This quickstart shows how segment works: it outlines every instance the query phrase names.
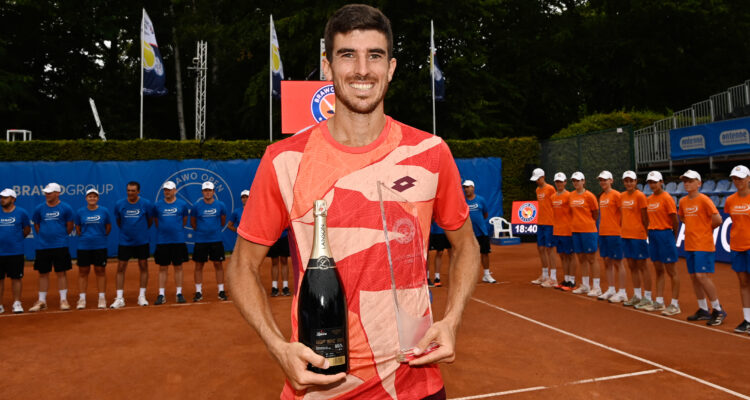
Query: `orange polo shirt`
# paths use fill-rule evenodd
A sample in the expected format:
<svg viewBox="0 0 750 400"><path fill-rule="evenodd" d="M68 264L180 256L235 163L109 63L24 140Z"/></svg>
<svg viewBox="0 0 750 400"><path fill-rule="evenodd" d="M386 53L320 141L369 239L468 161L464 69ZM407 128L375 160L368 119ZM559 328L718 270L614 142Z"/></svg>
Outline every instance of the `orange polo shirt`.
<svg viewBox="0 0 750 400"><path fill-rule="evenodd" d="M583 194L580 194L575 191L570 192L570 205L572 212L571 227L573 232L581 233L588 232L597 232L596 222L590 212L598 209L598 203L596 197L590 191L585 190Z"/></svg>
<svg viewBox="0 0 750 400"><path fill-rule="evenodd" d="M696 197L691 199L688 195L680 199L678 213L680 217L685 225L685 251L715 251L715 247L713 237L713 230L711 226L712 215L719 212L708 196L699 193Z"/></svg>
<svg viewBox="0 0 750 400"><path fill-rule="evenodd" d="M724 211L730 215L732 219L732 223L730 233L730 249L739 252L750 250L750 195L744 197L740 197L737 192L727 197L725 202Z"/></svg>
<svg viewBox="0 0 750 400"><path fill-rule="evenodd" d="M537 225L548 225L552 226L554 222L554 218L551 201L551 198L556 192L555 188L550 184L546 184L542 187L537 187L536 190L539 212Z"/></svg>
<svg viewBox="0 0 750 400"><path fill-rule="evenodd" d="M605 236L621 236L621 194L617 191L613 189L602 193L599 198L600 219L599 230L599 234Z"/></svg>
<svg viewBox="0 0 750 400"><path fill-rule="evenodd" d="M572 232L571 227L571 217L572 219L571 209L569 203L570 192L564 191L561 193L555 193L551 198L551 203L554 216L553 227L553 235L558 236L571 236Z"/></svg>
<svg viewBox="0 0 750 400"><path fill-rule="evenodd" d="M658 195L652 194L647 199L647 208L649 219L648 230L656 230L673 229L673 221L670 215L676 213L676 206L673 198L665 191Z"/></svg>
<svg viewBox="0 0 750 400"><path fill-rule="evenodd" d="M631 195L626 191L621 193L622 231L622 238L631 239L638 239L643 240L647 239L647 231L643 224L641 213L643 209L647 209L647 203L646 196L640 191L636 189Z"/></svg>

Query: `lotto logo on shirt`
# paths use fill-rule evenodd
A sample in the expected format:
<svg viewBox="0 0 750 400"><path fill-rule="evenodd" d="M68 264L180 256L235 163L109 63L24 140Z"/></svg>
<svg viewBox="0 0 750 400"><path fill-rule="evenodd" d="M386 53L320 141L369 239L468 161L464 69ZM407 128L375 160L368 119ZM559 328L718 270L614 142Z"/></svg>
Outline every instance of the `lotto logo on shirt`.
<svg viewBox="0 0 750 400"><path fill-rule="evenodd" d="M536 217L537 213L537 209L535 205L531 203L523 203L518 209L517 214L519 219L524 222L529 222L533 221ZM544 197L543 195L540 197Z"/></svg>
<svg viewBox="0 0 750 400"><path fill-rule="evenodd" d="M0 218L0 226L8 226L12 225L16 222L16 218L14 217L11 217L7 218Z"/></svg>

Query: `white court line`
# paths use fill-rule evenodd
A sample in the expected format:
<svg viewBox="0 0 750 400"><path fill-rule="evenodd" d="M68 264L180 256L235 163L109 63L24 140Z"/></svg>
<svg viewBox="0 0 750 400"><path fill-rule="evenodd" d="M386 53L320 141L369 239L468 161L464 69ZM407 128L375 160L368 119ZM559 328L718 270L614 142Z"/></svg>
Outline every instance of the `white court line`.
<svg viewBox="0 0 750 400"><path fill-rule="evenodd" d="M655 362L600 343L592 340L561 329L544 323L506 309L477 298L472 297L472 300L483 304L532 323L557 332L562 334L627 357L639 361L675 374L734 396L746 400L750 400L750 396L745 395L702 379L677 370Z"/></svg>
<svg viewBox="0 0 750 400"><path fill-rule="evenodd" d="M118 309L110 309L108 306L106 309L92 308L87 308L82 310L78 310L73 307L69 310L65 311L61 310L47 310L36 312L30 312L27 310L22 313L16 314L12 313L0 314L0 318L18 317L40 315L67 314L85 312L103 312L107 311L112 312L132 310L137 310L147 308L185 307L201 305L228 303L233 303L229 300L227 301L223 301L209 302L205 301L197 302L193 302L181 304L177 303L168 303L156 306L156 305L149 304L149 306L128 306Z"/></svg>
<svg viewBox="0 0 750 400"><path fill-rule="evenodd" d="M651 369L653 370L642 371L631 373L615 375L603 377L585 379L566 383L558 385L546 386L540 386L499 392L476 395L450 399L448 400L469 400L493 397L498 397L512 394L535 391L550 389L559 387L604 381L619 379L662 372L662 369Z"/></svg>
<svg viewBox="0 0 750 400"><path fill-rule="evenodd" d="M645 315L679 323L685 325L710 331L715 333L719 333L729 335L729 336L745 340L750 340L750 335L746 334L741 334L731 331L723 330L707 326L703 321L691 322L668 316L661 315L660 313L654 313L646 311L634 309L633 307L627 307L623 306L622 308L629 311L638 313L641 315ZM573 295L577 298L588 301L601 302L601 301L594 298L583 296Z"/></svg>

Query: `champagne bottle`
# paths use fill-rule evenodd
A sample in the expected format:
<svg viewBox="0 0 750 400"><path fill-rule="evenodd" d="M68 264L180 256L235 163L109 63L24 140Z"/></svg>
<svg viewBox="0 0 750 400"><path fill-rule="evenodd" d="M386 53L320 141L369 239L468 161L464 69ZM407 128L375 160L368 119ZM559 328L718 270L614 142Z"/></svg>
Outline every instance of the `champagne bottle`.
<svg viewBox="0 0 750 400"><path fill-rule="evenodd" d="M348 372L349 364L348 344L347 311L345 294L329 246L326 221L327 215L327 205L325 200L315 200L314 205L314 235L311 255L299 290L298 303L298 334L300 342L311 348L314 352L326 358L329 364L329 369L321 369L308 364L307 369L313 372L330 375L342 372Z"/></svg>

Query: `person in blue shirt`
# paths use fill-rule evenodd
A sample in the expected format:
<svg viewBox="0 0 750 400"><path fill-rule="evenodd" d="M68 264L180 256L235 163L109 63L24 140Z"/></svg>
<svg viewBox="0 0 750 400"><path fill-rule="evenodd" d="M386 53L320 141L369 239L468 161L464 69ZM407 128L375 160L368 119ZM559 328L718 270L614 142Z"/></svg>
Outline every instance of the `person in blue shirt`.
<svg viewBox="0 0 750 400"><path fill-rule="evenodd" d="M72 269L72 264L68 246L68 235L72 232L74 225L74 213L71 207L59 199L61 188L59 184L51 182L42 190L47 201L37 206L32 216L37 239L37 245L34 269L39 272L39 299L28 311L36 312L47 308L46 299L49 282L49 274L53 267L57 275L58 288L60 295L60 310L70 310L70 306L67 300L67 280L66 271Z"/></svg>
<svg viewBox="0 0 750 400"><path fill-rule="evenodd" d="M223 261L225 257L221 233L226 221L226 207L223 202L214 198L214 183L207 181L202 184L203 198L197 201L193 206L190 212L191 225L194 231L195 246L193 253L193 259L195 263L194 275L196 292L193 298L194 303L203 299L202 293L203 265L210 259L214 264L220 300L225 301L227 297L224 288L224 278Z"/></svg>
<svg viewBox="0 0 750 400"><path fill-rule="evenodd" d="M440 278L440 274L442 263L443 254L444 250L448 249L448 263L450 266L451 246L447 238L443 229L432 220L429 241L427 264L427 268L428 286L441 287L442 285ZM431 265L434 272L434 283L430 279L430 267Z"/></svg>
<svg viewBox="0 0 750 400"><path fill-rule="evenodd" d="M138 299L138 306L147 306L146 291L148 280L148 271L149 243L150 239L149 230L153 221L153 204L140 196L140 183L131 180L126 187L127 198L117 201L114 211L115 219L119 228L118 265L116 279L116 299L109 307L116 309L124 307L125 303L123 296L125 273L130 258L137 258L140 271L140 289Z"/></svg>
<svg viewBox="0 0 750 400"><path fill-rule="evenodd" d="M3 209L0 213L0 313L5 312L2 303L5 284L4 279L6 275L10 278L14 300L12 307L13 313L24 313L21 301L22 281L24 270L24 239L31 231L30 219L26 211L22 208L15 206L16 192L9 188L0 191L0 205Z"/></svg>
<svg viewBox="0 0 750 400"><path fill-rule="evenodd" d="M482 281L488 283L496 283L496 281L492 276L489 267L489 262L490 244L488 230L487 226L488 210L486 203L483 197L475 194L475 183L471 180L465 180L462 184L467 203L469 207L470 217L475 235L480 246L481 264L484 270L484 274Z"/></svg>
<svg viewBox="0 0 750 400"><path fill-rule="evenodd" d="M176 197L176 184L172 181L167 181L162 186L164 198L156 202L154 209L154 223L157 229L157 242L154 259L159 268L159 295L153 305L160 305L166 303L165 290L169 265L173 265L176 290L176 303L185 303L186 301L182 293L183 277L183 271L182 264L188 260L188 251L186 246L184 229L189 215L189 206L185 201Z"/></svg>
<svg viewBox="0 0 750 400"><path fill-rule="evenodd" d="M77 210L75 217L76 232L79 237L78 243L77 262L79 269L79 298L76 309L86 309L86 293L91 264L94 265L98 291L98 309L106 309L106 281L105 268L107 260L107 236L111 230L111 220L109 210L105 207L98 205L99 193L94 187L86 191L85 199L88 205Z"/></svg>
<svg viewBox="0 0 750 400"><path fill-rule="evenodd" d="M249 196L249 190L243 190L240 195L242 206L234 209L227 224L227 228L235 232L236 232L240 222L242 214L243 214L245 205Z"/></svg>
<svg viewBox="0 0 750 400"><path fill-rule="evenodd" d="M290 296L291 294L288 285L288 258L290 255L288 236L288 229L285 229L278 240L270 247L266 257L271 258L271 271L272 283L271 296L276 298L279 294L278 282L282 279L282 289L281 294L284 296Z"/></svg>

